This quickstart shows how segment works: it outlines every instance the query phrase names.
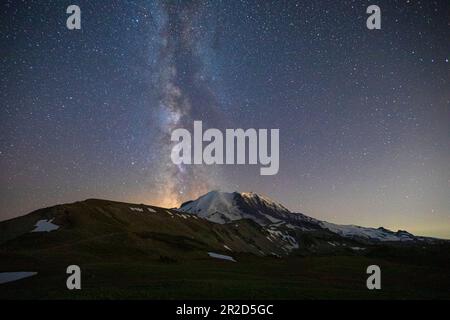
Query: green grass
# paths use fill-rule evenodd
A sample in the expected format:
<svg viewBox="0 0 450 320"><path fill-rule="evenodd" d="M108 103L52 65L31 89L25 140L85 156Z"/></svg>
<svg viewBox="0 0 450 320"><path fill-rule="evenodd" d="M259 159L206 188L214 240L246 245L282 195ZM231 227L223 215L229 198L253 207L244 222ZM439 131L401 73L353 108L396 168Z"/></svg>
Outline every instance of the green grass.
<svg viewBox="0 0 450 320"><path fill-rule="evenodd" d="M110 261L92 263L75 261L82 269L82 291L68 291L65 286L66 276L65 272L66 264L46 264L42 270L36 265L39 274L35 277L0 286L0 299L165 299L449 299L450 280L446 269L402 264L356 256L289 258L280 259L256 257L248 255L236 255L237 263L212 259L205 254L205 258L188 260L175 263L164 263L158 260L136 261L129 259L122 261ZM376 291L367 290L365 286L366 277L365 270L369 264L379 264L382 270L382 290Z"/></svg>

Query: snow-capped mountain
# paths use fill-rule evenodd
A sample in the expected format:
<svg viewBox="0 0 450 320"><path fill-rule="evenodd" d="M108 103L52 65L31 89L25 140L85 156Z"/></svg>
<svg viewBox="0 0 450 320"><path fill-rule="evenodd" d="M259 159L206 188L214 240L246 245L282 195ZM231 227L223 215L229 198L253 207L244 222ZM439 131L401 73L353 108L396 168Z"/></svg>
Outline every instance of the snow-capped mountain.
<svg viewBox="0 0 450 320"><path fill-rule="evenodd" d="M213 222L223 224L235 220L239 220L244 218L248 218L246 215L238 206L235 198L240 194L236 193L229 193L214 191L212 191L200 197L196 200L183 203L179 210L185 212L192 213Z"/></svg>
<svg viewBox="0 0 450 320"><path fill-rule="evenodd" d="M405 231L400 230L396 232L383 228L370 228L351 225L340 225L318 220L300 213L296 213L292 212L282 205L264 196L250 192L241 193L235 192L229 193L216 191L212 191L195 200L183 203L179 209L181 211L197 215L213 222L222 224L241 219L250 219L261 225L273 230L273 226L285 226L291 229L298 229L303 231L326 230L339 236L347 238L370 241L406 241L419 240L424 239L415 236Z"/></svg>
<svg viewBox="0 0 450 320"><path fill-rule="evenodd" d="M294 215L286 208L282 205L266 197L251 192L237 193L239 192L226 193L228 192L211 191L195 200L183 203L179 210L182 211L195 214L210 221L222 224L241 219L250 219L263 226L293 220L298 220L301 216Z"/></svg>

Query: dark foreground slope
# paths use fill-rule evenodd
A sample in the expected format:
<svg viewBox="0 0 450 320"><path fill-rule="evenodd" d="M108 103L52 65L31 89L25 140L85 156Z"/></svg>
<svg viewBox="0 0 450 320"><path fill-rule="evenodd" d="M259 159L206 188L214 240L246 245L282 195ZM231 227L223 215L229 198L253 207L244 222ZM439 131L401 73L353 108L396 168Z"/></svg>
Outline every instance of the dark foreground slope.
<svg viewBox="0 0 450 320"><path fill-rule="evenodd" d="M32 271L39 272L36 276L0 285L0 299L116 298L191 299L201 298L253 299L382 298L450 298L449 247L446 243L430 246L372 246L360 254L351 249L311 254L308 250L302 251L302 245L288 254L282 248L284 243L269 235L264 228L250 220L241 220L226 224L218 224L181 212L154 207L100 200L88 200L39 210L26 216L0 223L0 272ZM382 269L382 291L370 291L366 289L366 267L377 263ZM82 291L69 291L66 287L66 267L74 264L80 266L82 271ZM60 227L52 232L32 232L37 221L46 219ZM208 252L232 256L236 262L211 258ZM314 247L314 234L304 235Z"/></svg>

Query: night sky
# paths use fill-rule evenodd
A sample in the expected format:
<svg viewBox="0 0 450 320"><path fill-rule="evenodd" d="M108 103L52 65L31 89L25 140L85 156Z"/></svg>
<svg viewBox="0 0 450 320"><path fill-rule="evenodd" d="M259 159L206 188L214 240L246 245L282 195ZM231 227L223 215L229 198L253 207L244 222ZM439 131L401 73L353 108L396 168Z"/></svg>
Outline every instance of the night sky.
<svg viewBox="0 0 450 320"><path fill-rule="evenodd" d="M450 238L450 1L378 1L152 1L84 0L62 1L11 1L2 1L0 25L1 60L0 71L0 220L22 215L41 207L91 198L101 198L173 207L213 189L228 191L252 191L264 194L293 210L333 222L406 230L419 234ZM226 128L280 128L280 170L276 176L260 176L259 165L197 166L176 167L170 160L170 132L179 126L191 130L194 120L202 120L205 127ZM383 29L371 31L366 28L366 8L373 3L381 7ZM71 3L81 7L81 30L68 31L66 9Z"/></svg>

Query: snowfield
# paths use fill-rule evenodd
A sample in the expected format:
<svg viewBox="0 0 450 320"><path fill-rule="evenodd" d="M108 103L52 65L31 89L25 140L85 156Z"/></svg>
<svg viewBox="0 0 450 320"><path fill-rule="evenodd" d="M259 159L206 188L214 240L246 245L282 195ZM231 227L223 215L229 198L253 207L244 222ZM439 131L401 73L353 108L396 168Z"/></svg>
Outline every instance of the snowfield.
<svg viewBox="0 0 450 320"><path fill-rule="evenodd" d="M324 222L320 222L322 227L329 230L342 236L351 238L354 237L359 237L368 239L372 240L385 241L409 241L414 240L414 236L408 233L404 232L393 232L383 228L371 228L363 227L352 225L339 225L322 221Z"/></svg>
<svg viewBox="0 0 450 320"><path fill-rule="evenodd" d="M2 284L15 281L33 276L37 274L37 272L4 272L0 273L0 284Z"/></svg>
<svg viewBox="0 0 450 320"><path fill-rule="evenodd" d="M219 259L226 260L234 262L236 262L236 260L230 256L219 254L212 252L208 252L208 254L210 257Z"/></svg>
<svg viewBox="0 0 450 320"><path fill-rule="evenodd" d="M271 229L267 229L270 235L266 238L272 241L271 238L276 239L274 238L278 238L280 239L286 243L284 247L284 249L289 250L298 249L299 245L295 238L291 236L280 231Z"/></svg>
<svg viewBox="0 0 450 320"><path fill-rule="evenodd" d="M49 220L43 219L44 220L39 220L35 225L35 229L34 229L30 232L51 232L51 231L59 229L59 226L55 224L52 223L53 219Z"/></svg>

